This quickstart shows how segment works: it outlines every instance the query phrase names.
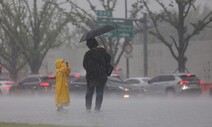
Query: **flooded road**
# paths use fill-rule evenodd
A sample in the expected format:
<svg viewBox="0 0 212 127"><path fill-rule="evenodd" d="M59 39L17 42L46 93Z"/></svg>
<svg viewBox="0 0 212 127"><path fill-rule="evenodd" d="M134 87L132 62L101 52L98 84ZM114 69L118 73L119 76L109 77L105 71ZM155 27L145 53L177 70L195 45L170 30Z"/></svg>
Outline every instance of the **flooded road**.
<svg viewBox="0 0 212 127"><path fill-rule="evenodd" d="M67 113L61 113L57 112L54 103L54 96L39 96L31 97L33 96L25 97L21 96L17 97L0 97L0 122L10 122L27 123L46 124L69 125L80 125L88 127L92 126L109 127L212 127L212 98L208 97L178 98L166 98L140 97L125 99L116 97L116 98L105 96L102 107L102 112L98 113L93 112L89 113L85 112L84 100L84 96L72 95L72 100L70 106L66 107L70 111Z"/></svg>

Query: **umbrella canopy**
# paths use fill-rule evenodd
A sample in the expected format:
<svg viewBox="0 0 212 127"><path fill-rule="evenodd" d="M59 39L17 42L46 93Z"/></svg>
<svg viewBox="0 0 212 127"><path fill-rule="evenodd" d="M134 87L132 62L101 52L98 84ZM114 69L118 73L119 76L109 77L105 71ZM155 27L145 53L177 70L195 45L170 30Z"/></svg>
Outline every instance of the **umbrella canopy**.
<svg viewBox="0 0 212 127"><path fill-rule="evenodd" d="M82 42L95 37L103 34L110 31L118 28L120 26L108 24L107 25L103 25L95 28L89 31L84 34L83 35L80 40L80 42Z"/></svg>

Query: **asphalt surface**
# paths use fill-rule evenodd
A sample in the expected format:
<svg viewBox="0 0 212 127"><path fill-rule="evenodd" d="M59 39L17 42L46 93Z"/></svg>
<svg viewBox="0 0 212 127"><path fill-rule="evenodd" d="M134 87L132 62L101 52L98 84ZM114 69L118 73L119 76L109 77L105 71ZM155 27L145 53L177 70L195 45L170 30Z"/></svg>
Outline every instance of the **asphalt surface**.
<svg viewBox="0 0 212 127"><path fill-rule="evenodd" d="M157 98L151 97L140 97L125 99L117 97L111 97L105 96L104 99L101 112L97 113L93 111L90 113L85 112L84 100L84 96L72 95L72 100L70 106L66 107L69 111L66 113L61 113L57 112L54 103L54 96L26 96L10 97L0 96L0 122L13 122L22 123L45 124L68 125L76 125L88 127L98 126L99 127L212 127L212 98L206 96L202 97L176 98L163 98L161 97Z"/></svg>

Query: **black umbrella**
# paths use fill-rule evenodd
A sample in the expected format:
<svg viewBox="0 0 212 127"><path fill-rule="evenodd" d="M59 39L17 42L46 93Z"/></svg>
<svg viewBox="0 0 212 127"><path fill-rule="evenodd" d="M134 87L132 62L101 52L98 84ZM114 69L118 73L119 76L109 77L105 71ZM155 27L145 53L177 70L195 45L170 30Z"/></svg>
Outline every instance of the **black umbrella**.
<svg viewBox="0 0 212 127"><path fill-rule="evenodd" d="M118 28L120 26L108 24L107 25L103 25L95 28L89 31L84 34L83 35L80 40L80 42L82 42L95 37L103 34L110 31Z"/></svg>

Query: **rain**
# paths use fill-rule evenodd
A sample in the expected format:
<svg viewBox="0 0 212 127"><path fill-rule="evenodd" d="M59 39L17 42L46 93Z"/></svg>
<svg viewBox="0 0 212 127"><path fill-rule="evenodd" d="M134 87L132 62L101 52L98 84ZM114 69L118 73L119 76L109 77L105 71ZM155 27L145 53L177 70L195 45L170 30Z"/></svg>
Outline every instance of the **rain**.
<svg viewBox="0 0 212 127"><path fill-rule="evenodd" d="M55 0L60 3L59 6L50 6L56 11L54 16L49 15L45 17L42 23L50 25L36 27L36 20L32 18L24 8L19 8L21 13L7 24L1 20L0 25L0 127L2 122L15 123L44 124L63 126L102 127L211 127L212 123L211 119L212 115L211 104L212 106L212 53L211 22L207 24L207 28L199 28L197 32L191 33L196 28L205 26L197 23L205 23L200 21L209 11L210 13L208 20L212 19L211 11L212 3L210 0L196 1L195 6L198 7L194 9L188 15L190 22L185 23L186 27L184 37L181 41L189 40L184 46L185 52L182 47L176 47L181 44L178 31L170 26L173 24L165 24L160 16L159 27L163 36L158 37L153 29L155 27L150 14L144 3L145 0L117 0L116 7L112 11L104 9L111 7L102 6L101 0L91 0L89 5L89 0L61 0L63 1ZM114 65L114 69L110 77L117 78L118 82L123 83L118 88L122 93L115 92L107 93L108 87L105 90L101 112L94 111L96 93L93 97L91 113L86 112L85 99L86 90L85 86L71 85L75 79L85 76L85 71L82 64L84 55L88 48L84 42L80 42L82 35L101 24L105 24L109 20L119 27L119 31L108 32L102 35L96 37L98 41L112 56L112 65ZM39 94L35 91L27 93L11 94L6 92L11 89L5 86L5 93L2 89L1 83L15 83L20 86L21 82L27 76L33 74L39 74L44 75L51 79L55 78L56 71L54 61L59 58L63 58L70 64L71 70L69 85L70 85L70 105L63 107L69 111L60 113L55 105L55 84L51 86L50 93ZM172 74L179 71L190 74L195 74L198 79L198 84L203 84L200 89L202 93L198 96L164 95L149 95L147 86L151 84L150 82L153 77L162 74ZM143 84L141 92L137 90L138 86L132 87L126 86L124 81L129 78L136 78L138 77L148 78L147 82ZM159 13L161 8L154 0L150 0L150 11ZM176 3L172 1L162 0L169 10L176 9ZM8 20L10 16L6 14L0 1L0 19L4 18ZM40 14L42 12L44 0L38 0L37 6ZM10 31L6 31L19 23L24 26L16 27ZM31 18L32 26L26 26L30 24L25 17ZM29 0L29 8L33 8L33 1ZM66 19L65 15L74 16L70 19ZM21 0L20 5L24 6L24 2ZM61 25L61 30L56 29ZM14 8L10 11L14 14ZM15 82L7 82L8 79ZM74 91L76 87L80 91ZM44 31L37 32L37 29ZM43 19L39 16L38 20ZM36 30L32 31L35 26ZM9 7L13 7L12 3ZM197 13L193 12L197 9ZM118 47L114 46L117 43ZM67 20L71 21L63 22ZM64 13L59 12L64 11Z"/></svg>
<svg viewBox="0 0 212 127"><path fill-rule="evenodd" d="M84 96L72 95L71 104L66 108L69 110L67 113L63 113L57 112L54 103L54 96L43 96L31 97L33 96L7 97L1 98L0 109L1 114L0 117L0 121L7 122L27 123L36 124L44 124L67 125L76 125L92 127L92 126L109 127L137 127L141 126L148 127L156 127L154 126L163 127L178 127L182 126L191 127L209 127L212 125L211 120L212 113L211 108L212 103L211 98L204 97L190 98L175 98L153 97L141 97L126 99L122 99L114 97L110 97L106 96L103 102L102 112L98 113L94 112L88 113L85 110L84 103Z"/></svg>

